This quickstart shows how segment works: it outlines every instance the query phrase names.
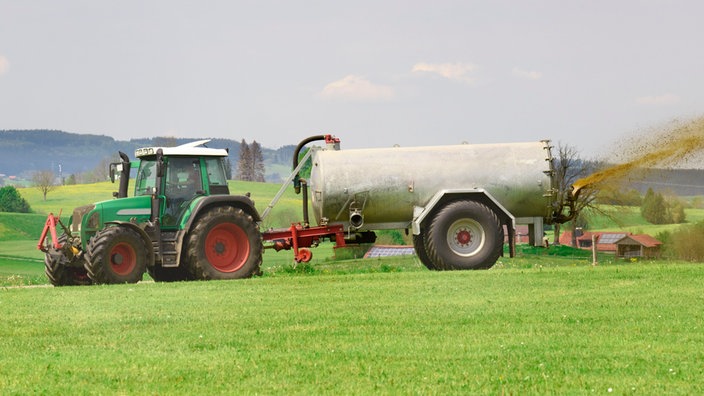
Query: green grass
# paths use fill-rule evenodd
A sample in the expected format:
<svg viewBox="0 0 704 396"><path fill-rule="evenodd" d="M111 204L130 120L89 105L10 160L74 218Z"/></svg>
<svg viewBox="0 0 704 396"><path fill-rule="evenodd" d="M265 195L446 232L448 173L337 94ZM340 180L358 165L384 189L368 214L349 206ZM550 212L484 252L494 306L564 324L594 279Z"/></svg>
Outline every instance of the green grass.
<svg viewBox="0 0 704 396"><path fill-rule="evenodd" d="M64 288L0 288L0 386L5 394L390 394L631 394L702 394L704 342L701 283L704 265L657 264L537 267L530 269L497 269L475 272L431 272L423 270L364 274L266 277L234 282L224 281Z"/></svg>

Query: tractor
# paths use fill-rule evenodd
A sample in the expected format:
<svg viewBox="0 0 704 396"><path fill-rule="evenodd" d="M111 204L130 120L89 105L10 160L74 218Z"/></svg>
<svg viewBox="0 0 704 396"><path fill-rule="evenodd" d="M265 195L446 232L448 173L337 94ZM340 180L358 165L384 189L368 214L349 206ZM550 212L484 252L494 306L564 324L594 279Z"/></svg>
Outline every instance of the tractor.
<svg viewBox="0 0 704 396"><path fill-rule="evenodd" d="M113 199L79 207L74 210L68 225L63 224L59 216L50 214L37 247L45 252L45 271L51 283L56 286L102 284L135 283L141 280L145 271L156 281L172 281L246 278L260 273L263 245L259 227L260 217L249 196L230 195L225 170L226 149L205 148L208 139L173 147L148 147L135 150L136 161L131 161L125 153L119 152L121 161L110 165L110 176L113 182L119 178L119 188ZM130 171L137 168L133 194L128 196ZM62 230L63 234L57 237L57 229Z"/></svg>

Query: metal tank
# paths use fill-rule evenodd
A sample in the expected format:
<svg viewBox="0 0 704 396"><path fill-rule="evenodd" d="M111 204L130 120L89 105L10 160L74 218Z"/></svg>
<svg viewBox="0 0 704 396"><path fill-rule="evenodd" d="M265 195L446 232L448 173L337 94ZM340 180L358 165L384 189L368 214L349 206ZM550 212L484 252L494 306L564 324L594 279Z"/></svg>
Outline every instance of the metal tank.
<svg viewBox="0 0 704 396"><path fill-rule="evenodd" d="M355 229L398 229L408 227L413 217L414 207L424 207L436 193L442 190L463 190L484 189L515 217L551 217L550 210L554 196L551 182L552 166L549 141L541 142L493 144L466 144L447 146L405 147L341 150L318 150L313 154L311 174L309 183L314 216L318 224L339 223Z"/></svg>

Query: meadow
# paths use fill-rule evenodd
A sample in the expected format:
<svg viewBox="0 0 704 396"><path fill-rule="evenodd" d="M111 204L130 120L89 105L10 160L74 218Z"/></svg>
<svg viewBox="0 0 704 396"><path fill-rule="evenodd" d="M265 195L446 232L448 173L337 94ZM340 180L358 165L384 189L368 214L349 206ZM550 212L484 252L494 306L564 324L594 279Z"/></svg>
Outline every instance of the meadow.
<svg viewBox="0 0 704 396"><path fill-rule="evenodd" d="M75 206L106 198L112 186L76 186L70 191L54 191L45 202L29 188L20 190L38 213L25 215L0 214L3 231L0 238L0 384L3 394L564 394L703 394L704 324L701 264L663 261L625 262L600 254L598 266L591 266L591 254L569 248L536 249L521 247L517 258L502 258L490 271L430 272L412 255L377 259L332 260L333 250L328 243L314 250L313 262L292 266L290 253L265 251L262 277L238 281L167 283L142 282L135 285L47 288L40 254L34 246L46 212L63 207L66 215ZM288 191L278 212L272 213L271 222L287 222L299 212L297 197ZM239 192L250 191L261 212L277 185L245 185ZM630 226L647 227L634 219Z"/></svg>

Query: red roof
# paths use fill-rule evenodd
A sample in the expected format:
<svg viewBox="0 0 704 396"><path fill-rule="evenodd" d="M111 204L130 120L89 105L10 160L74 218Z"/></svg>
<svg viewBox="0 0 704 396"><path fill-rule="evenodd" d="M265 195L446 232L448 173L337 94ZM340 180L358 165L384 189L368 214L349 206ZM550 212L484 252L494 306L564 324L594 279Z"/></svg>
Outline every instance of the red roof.
<svg viewBox="0 0 704 396"><path fill-rule="evenodd" d="M638 235L628 235L616 242L618 245L625 244L634 244L632 243L628 243L629 239L645 247L651 248L662 244L663 243L649 235L645 234L640 234Z"/></svg>
<svg viewBox="0 0 704 396"><path fill-rule="evenodd" d="M591 240L592 235L596 235L597 251L613 252L617 251L617 244L627 243L627 237L634 242L629 244L639 244L645 247L654 247L662 244L663 243L649 235L645 234L636 235L624 232L593 232L585 231L581 236L577 238L578 241L587 240ZM571 243L572 231L566 231L561 234L559 239L561 244L566 245L570 245Z"/></svg>

